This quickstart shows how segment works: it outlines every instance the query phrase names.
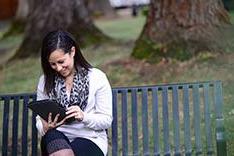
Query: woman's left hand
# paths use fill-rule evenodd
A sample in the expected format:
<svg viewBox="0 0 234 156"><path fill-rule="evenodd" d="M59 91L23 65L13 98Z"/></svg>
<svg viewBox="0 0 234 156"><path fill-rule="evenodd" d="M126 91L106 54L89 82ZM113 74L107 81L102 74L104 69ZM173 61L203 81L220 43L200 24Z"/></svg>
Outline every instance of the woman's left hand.
<svg viewBox="0 0 234 156"><path fill-rule="evenodd" d="M75 106L71 106L67 108L66 115L67 113L66 119L73 117L75 117L76 120L81 121L82 121L84 117L84 113L83 112L80 108L81 107L77 106L73 105Z"/></svg>

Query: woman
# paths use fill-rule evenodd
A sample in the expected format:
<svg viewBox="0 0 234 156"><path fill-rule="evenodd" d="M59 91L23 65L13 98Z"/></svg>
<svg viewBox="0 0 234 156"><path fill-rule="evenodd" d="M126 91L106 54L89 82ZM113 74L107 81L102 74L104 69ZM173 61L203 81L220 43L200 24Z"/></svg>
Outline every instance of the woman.
<svg viewBox="0 0 234 156"><path fill-rule="evenodd" d="M41 145L42 155L60 155L93 156L91 155L100 156L107 155L108 142L107 141L107 135L105 130L111 126L112 118L112 94L110 85L105 74L101 71L93 67L86 61L74 39L68 32L60 31L54 31L47 34L43 40L41 52L41 63L44 74L40 77L37 89L37 100L51 99L56 101L67 110L66 112L67 116L64 120L57 122L59 114L52 120L52 114L49 114L47 122L38 116L36 125L39 132L42 136ZM66 120L71 119L72 117L74 121L68 123Z"/></svg>

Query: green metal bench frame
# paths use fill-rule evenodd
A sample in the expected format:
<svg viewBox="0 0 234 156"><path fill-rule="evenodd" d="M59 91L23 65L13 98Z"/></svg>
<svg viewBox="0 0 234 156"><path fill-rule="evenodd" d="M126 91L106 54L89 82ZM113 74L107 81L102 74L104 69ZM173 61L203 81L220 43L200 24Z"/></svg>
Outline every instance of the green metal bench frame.
<svg viewBox="0 0 234 156"><path fill-rule="evenodd" d="M208 82L184 83L134 87L125 87L113 88L113 121L112 128L108 130L109 140L109 150L108 155L116 156L121 155L157 155L155 156L164 155L166 156L173 155L177 156L182 155L210 155L227 156L226 142L224 135L224 130L222 109L223 105L222 86L221 81L210 81ZM36 100L36 93L29 94L20 94L0 95L0 107L2 114L2 121L0 118L0 124L3 126L0 134L1 142L0 140L1 151L3 156L12 155L31 155L35 156L40 154L39 145L39 139L35 125L35 115L26 108L29 101Z"/></svg>

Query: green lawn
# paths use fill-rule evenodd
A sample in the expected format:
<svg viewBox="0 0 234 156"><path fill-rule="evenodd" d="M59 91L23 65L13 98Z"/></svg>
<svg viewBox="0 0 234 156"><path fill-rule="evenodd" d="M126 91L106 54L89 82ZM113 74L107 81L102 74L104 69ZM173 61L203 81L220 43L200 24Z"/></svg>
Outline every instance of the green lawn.
<svg viewBox="0 0 234 156"><path fill-rule="evenodd" d="M234 11L230 11L232 12L229 12L230 18L231 18L231 22L234 23Z"/></svg>
<svg viewBox="0 0 234 156"><path fill-rule="evenodd" d="M126 41L131 40L135 40L139 35L142 29L145 22L145 17L143 16L139 16L135 18L128 17L128 18L119 19L115 20L100 20L95 22L96 25L103 31L108 35L114 38Z"/></svg>

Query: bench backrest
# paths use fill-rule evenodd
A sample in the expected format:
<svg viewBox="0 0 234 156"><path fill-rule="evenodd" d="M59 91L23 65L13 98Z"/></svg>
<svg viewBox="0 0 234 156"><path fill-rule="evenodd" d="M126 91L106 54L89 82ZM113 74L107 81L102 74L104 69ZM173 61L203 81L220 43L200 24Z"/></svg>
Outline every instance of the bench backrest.
<svg viewBox="0 0 234 156"><path fill-rule="evenodd" d="M108 130L109 140L109 151L108 155L118 156L119 155L183 155L218 155L223 156L227 155L226 150L226 143L224 137L224 131L222 109L223 102L222 95L222 86L220 81L208 82L186 83L136 87L129 87L113 88L113 121L112 128ZM2 128L0 135L1 140L0 144L2 148L2 155L40 155L39 143L35 125L35 114L27 110L27 102L37 99L34 93L31 94L0 95L0 109L3 117L0 121Z"/></svg>

